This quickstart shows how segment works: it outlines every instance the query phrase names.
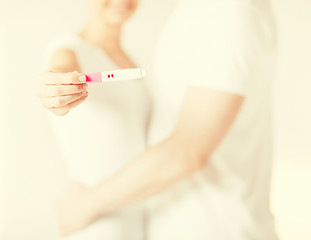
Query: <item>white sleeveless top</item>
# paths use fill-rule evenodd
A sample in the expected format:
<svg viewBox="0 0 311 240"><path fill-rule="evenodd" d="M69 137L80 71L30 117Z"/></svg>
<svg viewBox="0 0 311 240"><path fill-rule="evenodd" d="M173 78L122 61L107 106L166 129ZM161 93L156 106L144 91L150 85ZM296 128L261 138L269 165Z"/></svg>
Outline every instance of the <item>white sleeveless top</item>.
<svg viewBox="0 0 311 240"><path fill-rule="evenodd" d="M89 95L86 101L71 111L65 117L60 117L50 114L50 123L63 158L67 166L70 178L89 186L95 185L100 181L111 176L119 170L126 164L142 153L146 145L146 126L149 110L149 100L146 87L143 80L107 83L94 83L88 84ZM138 204L104 218L86 229L65 239L107 239L112 240L117 239L138 240L143 238L143 208ZM81 70L84 74L115 69L119 68L100 48L87 42L76 35L70 35L57 37L49 44L45 56L47 64L56 49L70 49L75 53Z"/></svg>

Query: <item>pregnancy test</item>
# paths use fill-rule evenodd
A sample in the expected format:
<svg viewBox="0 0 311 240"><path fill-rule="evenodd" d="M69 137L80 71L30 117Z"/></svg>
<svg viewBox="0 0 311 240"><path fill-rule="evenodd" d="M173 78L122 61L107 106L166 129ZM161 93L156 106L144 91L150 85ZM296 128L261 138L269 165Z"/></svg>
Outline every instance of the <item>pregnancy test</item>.
<svg viewBox="0 0 311 240"><path fill-rule="evenodd" d="M106 82L123 81L139 79L143 78L146 74L144 69L137 68L133 68L131 69L122 69L109 71L92 73L88 74L85 75L87 80L85 81L88 83L97 83L102 82L102 83Z"/></svg>

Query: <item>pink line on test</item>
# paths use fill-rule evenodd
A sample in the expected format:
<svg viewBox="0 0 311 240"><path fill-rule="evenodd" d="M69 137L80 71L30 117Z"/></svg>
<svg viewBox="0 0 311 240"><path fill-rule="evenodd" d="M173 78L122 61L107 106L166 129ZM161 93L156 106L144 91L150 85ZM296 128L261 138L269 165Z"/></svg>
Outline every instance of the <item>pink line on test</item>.
<svg viewBox="0 0 311 240"><path fill-rule="evenodd" d="M98 82L102 82L102 77L101 72L96 72L98 73L93 73L85 75L87 80L85 81L88 82L94 83Z"/></svg>

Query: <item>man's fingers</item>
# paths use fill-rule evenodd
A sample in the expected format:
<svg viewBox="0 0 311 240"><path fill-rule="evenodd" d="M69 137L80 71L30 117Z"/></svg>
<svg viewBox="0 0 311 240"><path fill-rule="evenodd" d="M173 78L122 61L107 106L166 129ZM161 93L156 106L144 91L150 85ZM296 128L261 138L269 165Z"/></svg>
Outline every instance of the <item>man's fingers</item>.
<svg viewBox="0 0 311 240"><path fill-rule="evenodd" d="M87 84L85 83L81 84L67 85L43 85L40 87L40 91L38 91L37 96L40 97L54 97L61 96L70 95L85 91L87 88Z"/></svg>
<svg viewBox="0 0 311 240"><path fill-rule="evenodd" d="M62 107L77 100L82 97L88 94L87 93L85 90L85 92L81 92L76 94L70 95L61 96L46 98L42 99L42 102L43 106L49 109L53 108L57 108Z"/></svg>
<svg viewBox="0 0 311 240"><path fill-rule="evenodd" d="M86 79L85 75L82 74L77 72L69 73L61 73L49 72L45 72L40 75L39 79L42 83L47 84L53 85L58 84L78 84L86 82Z"/></svg>

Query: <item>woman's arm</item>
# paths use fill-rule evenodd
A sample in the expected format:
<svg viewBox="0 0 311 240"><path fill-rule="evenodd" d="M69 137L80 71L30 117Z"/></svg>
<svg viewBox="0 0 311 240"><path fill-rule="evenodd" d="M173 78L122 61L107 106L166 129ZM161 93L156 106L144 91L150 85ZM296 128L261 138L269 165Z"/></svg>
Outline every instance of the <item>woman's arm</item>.
<svg viewBox="0 0 311 240"><path fill-rule="evenodd" d="M36 94L40 99L42 103L42 105L56 115L62 116L68 113L72 109L82 103L87 97L87 90L86 78L83 74L79 73L80 68L77 62L75 54L71 50L63 49L58 50L52 55L50 63L50 70L41 74L39 78Z"/></svg>

